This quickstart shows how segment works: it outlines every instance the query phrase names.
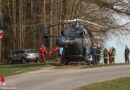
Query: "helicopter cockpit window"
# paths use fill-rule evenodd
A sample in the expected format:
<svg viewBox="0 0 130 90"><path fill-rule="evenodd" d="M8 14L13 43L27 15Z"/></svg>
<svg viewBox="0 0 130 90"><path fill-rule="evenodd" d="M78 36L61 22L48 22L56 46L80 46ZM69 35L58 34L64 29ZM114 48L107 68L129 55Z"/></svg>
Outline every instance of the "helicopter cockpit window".
<svg viewBox="0 0 130 90"><path fill-rule="evenodd" d="M74 27L76 28L68 28L63 31L64 35L67 36L80 36L84 34L80 34L84 31L82 29L78 27L79 28Z"/></svg>

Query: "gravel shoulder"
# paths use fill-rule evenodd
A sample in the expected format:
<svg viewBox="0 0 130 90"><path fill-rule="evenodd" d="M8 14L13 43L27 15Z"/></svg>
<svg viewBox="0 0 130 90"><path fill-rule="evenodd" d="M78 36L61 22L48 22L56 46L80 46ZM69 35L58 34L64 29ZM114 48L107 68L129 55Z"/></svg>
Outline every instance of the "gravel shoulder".
<svg viewBox="0 0 130 90"><path fill-rule="evenodd" d="M8 87L16 87L17 89L18 90L72 90L74 88L81 87L79 86L87 85L93 83L102 81L107 80L115 79L116 78L130 76L130 65L118 65L118 66L100 67L95 68L77 69L62 69L46 68L35 71L33 71L25 73L19 75L11 76L7 77L6 80Z"/></svg>

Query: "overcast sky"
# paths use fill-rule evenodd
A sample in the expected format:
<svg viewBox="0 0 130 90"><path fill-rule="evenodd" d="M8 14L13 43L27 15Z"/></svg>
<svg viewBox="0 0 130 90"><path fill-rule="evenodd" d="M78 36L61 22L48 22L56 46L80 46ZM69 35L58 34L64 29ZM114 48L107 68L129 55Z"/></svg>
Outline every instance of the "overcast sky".
<svg viewBox="0 0 130 90"><path fill-rule="evenodd" d="M107 33L107 34L109 37L108 41L107 39L105 45L108 49L113 46L116 48L116 62L118 63L125 62L124 54L125 46L126 45L128 45L129 49L130 47L130 23L127 27L129 31L129 34L127 31L123 30L115 30L117 31L112 30ZM114 17L117 21L118 24L121 25L125 24L126 23L130 22L130 17L126 16L120 16L115 14Z"/></svg>

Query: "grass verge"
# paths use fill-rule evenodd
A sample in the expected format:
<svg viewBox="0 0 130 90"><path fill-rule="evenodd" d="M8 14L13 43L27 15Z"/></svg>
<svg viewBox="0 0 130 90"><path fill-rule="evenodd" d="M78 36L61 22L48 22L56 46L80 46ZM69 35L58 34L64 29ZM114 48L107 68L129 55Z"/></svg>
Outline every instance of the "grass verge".
<svg viewBox="0 0 130 90"><path fill-rule="evenodd" d="M77 89L74 90L130 90L130 77L121 77L123 78L113 79L115 80L106 81L98 83L93 84L86 86L81 87Z"/></svg>
<svg viewBox="0 0 130 90"><path fill-rule="evenodd" d="M29 64L19 64L5 65L0 65L0 76L4 76L4 77L18 74L30 71L38 70L42 68L53 67L55 69L80 69L89 68L102 67L109 66L113 66L117 65L115 66L120 65L128 65L126 64L116 64L112 65L106 64L92 65L58 65L60 64L53 62L55 63L49 63L45 65L43 64L33 64L35 63Z"/></svg>
<svg viewBox="0 0 130 90"><path fill-rule="evenodd" d="M118 64L105 64L91 65L75 65L77 64L71 65L60 65L55 67L55 69L80 69L91 68L102 67L111 66L124 65L130 65L130 64L120 63Z"/></svg>
<svg viewBox="0 0 130 90"><path fill-rule="evenodd" d="M11 65L0 65L0 76L5 76L3 77L7 76L14 75L26 72L36 70L47 67L51 66L47 64L48 65L38 64L13 64Z"/></svg>

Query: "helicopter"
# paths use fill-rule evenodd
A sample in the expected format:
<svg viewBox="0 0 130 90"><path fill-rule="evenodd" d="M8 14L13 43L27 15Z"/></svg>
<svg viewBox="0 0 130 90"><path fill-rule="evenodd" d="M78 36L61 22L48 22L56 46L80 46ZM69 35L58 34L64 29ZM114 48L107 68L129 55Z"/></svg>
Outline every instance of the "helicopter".
<svg viewBox="0 0 130 90"><path fill-rule="evenodd" d="M65 57L64 64L68 64L73 62L78 63L86 62L87 64L91 64L92 60L90 62L90 52L91 42L90 38L94 38L92 34L83 23L86 23L90 24L95 25L102 28L103 26L100 25L92 22L90 21L79 19L75 19L71 20L66 20L58 22L58 24L52 24L48 23L48 25L44 23L29 25L24 26L25 28L27 27L34 26L43 25L43 33L44 43L47 48L49 46L50 38L56 37L56 44L58 47L62 47L64 50L63 54L64 54ZM66 28L61 31L61 35L60 36L50 35L48 29L48 28L67 24L71 23L75 23L74 22L76 23L71 26L73 27L70 27ZM33 32L41 31L41 29L39 30L34 30ZM89 38L87 35L89 34L90 37ZM58 50L58 48L57 48L53 50Z"/></svg>
<svg viewBox="0 0 130 90"><path fill-rule="evenodd" d="M92 62L89 60L90 56L90 51L91 43L90 38L86 35L88 34L92 37L93 37L92 33L85 27L84 27L83 23L88 23L99 26L99 27L103 27L102 26L95 23L89 21L85 21L80 19L76 19L72 20L66 20L63 22L57 25L61 25L74 22L76 23L70 27L63 29L61 33L61 36L58 36L56 40L56 44L58 47L62 47L64 50L63 55L64 53L65 59L65 64L68 64L74 62L79 63L80 61L80 63L85 61L86 62L89 64ZM52 36L48 34L47 30L47 26L45 24L44 26L44 37L45 43L48 47L49 41L49 37L53 37Z"/></svg>

